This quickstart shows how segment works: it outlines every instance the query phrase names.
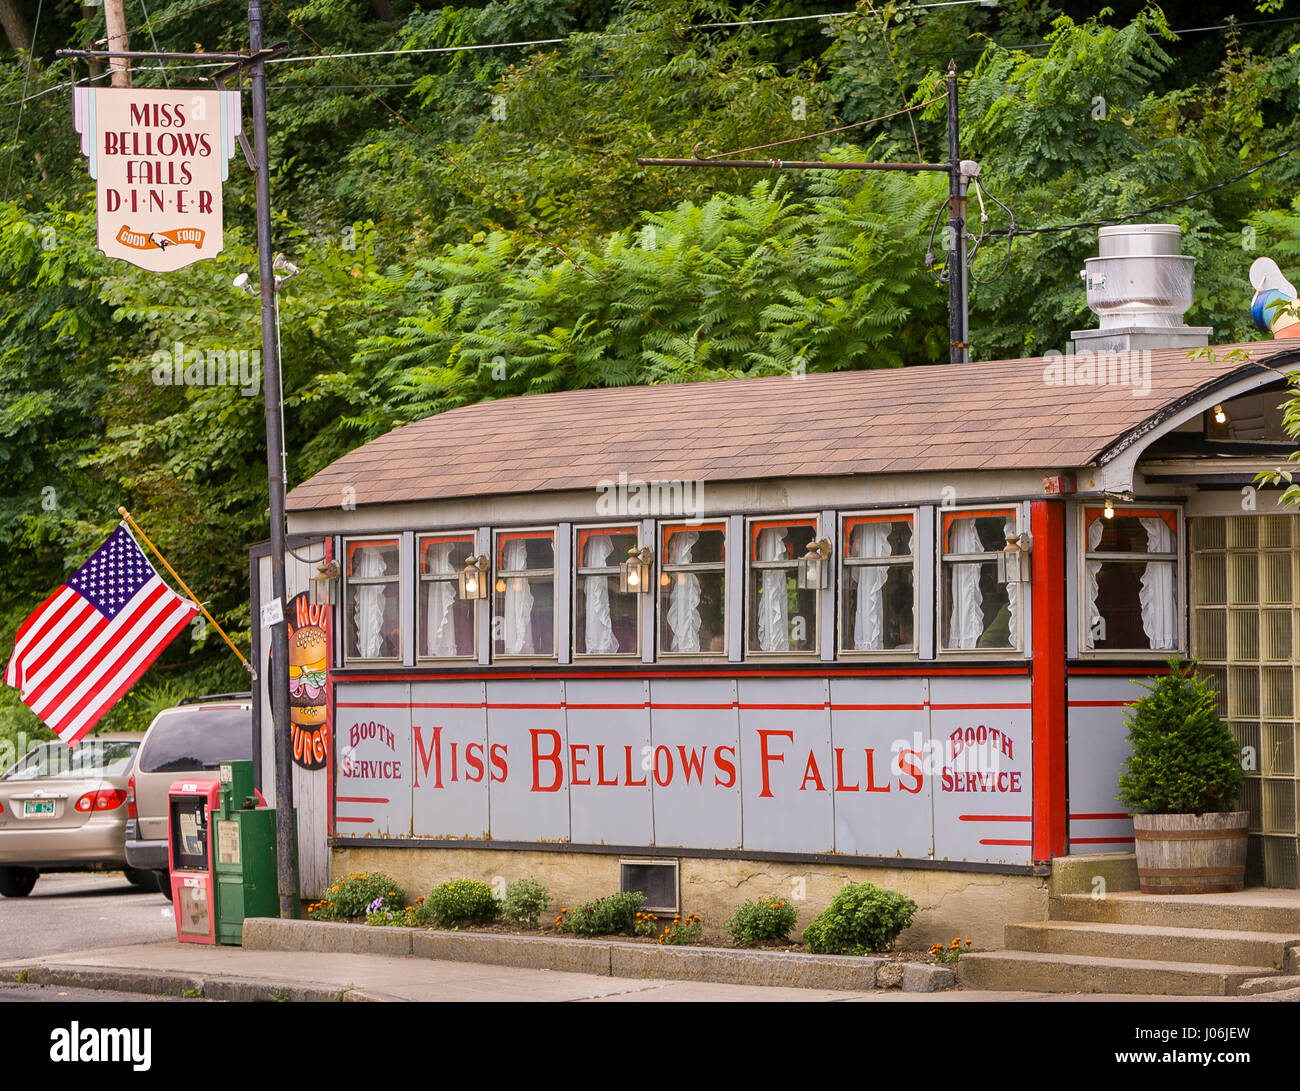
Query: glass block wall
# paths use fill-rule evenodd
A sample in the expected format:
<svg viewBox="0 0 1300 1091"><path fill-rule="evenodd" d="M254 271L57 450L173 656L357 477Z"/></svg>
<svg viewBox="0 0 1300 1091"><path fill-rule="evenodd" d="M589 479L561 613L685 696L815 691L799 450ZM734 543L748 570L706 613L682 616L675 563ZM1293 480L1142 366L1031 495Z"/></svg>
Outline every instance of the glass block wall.
<svg viewBox="0 0 1300 1091"><path fill-rule="evenodd" d="M1300 831L1297 826L1297 721L1300 717L1300 547L1300 518L1285 515L1200 517L1191 520L1192 653L1220 693L1220 710L1243 749L1249 766L1241 806L1251 814L1247 883L1300 889Z"/></svg>

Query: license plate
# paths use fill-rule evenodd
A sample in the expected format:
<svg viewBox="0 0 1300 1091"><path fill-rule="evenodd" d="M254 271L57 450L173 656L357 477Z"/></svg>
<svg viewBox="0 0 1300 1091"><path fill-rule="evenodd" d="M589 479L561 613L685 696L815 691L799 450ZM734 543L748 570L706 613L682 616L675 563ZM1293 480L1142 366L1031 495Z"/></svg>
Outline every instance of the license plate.
<svg viewBox="0 0 1300 1091"><path fill-rule="evenodd" d="M30 800L24 802L24 810L23 812L25 817L45 815L53 815L55 811L55 800Z"/></svg>

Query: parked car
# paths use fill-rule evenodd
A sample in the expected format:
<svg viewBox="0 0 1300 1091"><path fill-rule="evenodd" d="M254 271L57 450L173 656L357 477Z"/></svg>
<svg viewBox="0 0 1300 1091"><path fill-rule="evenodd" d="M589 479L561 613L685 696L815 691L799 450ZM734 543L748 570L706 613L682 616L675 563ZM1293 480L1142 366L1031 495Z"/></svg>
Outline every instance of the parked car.
<svg viewBox="0 0 1300 1091"><path fill-rule="evenodd" d="M59 741L39 744L0 775L0 895L22 898L31 892L40 872L77 869L124 870L128 880L143 889L156 890L154 874L129 867L124 845L128 777L142 738L140 734L106 734L86 737L74 749Z"/></svg>
<svg viewBox="0 0 1300 1091"><path fill-rule="evenodd" d="M146 732L127 782L127 807L125 841L126 858L131 867L155 874L159 889L171 899L168 853L168 791L175 781L187 775L211 773L225 760L251 760L253 756L251 693L227 694L187 699L157 715Z"/></svg>

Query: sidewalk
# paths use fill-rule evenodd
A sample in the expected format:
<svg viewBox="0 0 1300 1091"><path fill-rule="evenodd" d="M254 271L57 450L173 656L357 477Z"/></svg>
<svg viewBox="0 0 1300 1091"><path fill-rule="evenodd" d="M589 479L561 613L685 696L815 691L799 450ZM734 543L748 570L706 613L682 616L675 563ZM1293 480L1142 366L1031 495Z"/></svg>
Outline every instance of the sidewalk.
<svg viewBox="0 0 1300 1091"><path fill-rule="evenodd" d="M954 990L932 993L907 993L896 990L853 990L797 988L622 977L420 957L312 951L258 950L162 942L102 949L0 963L0 978L29 982L233 1001L268 1000L313 1001L511 1001L515 1002L630 1001L656 1002L709 1001L936 1003L1052 1001L1192 1001L1214 998L1118 996L1102 994L1062 995L1021 992ZM1285 993L1244 1000L1300 999Z"/></svg>

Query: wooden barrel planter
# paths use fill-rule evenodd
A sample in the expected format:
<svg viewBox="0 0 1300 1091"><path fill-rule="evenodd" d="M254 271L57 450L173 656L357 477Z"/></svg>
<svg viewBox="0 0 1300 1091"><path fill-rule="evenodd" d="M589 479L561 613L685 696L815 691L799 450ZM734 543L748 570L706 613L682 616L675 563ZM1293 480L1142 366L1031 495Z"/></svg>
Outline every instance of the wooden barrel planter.
<svg viewBox="0 0 1300 1091"><path fill-rule="evenodd" d="M1182 894L1234 892L1243 889L1247 849L1248 811L1203 814L1134 815L1135 851L1141 892L1146 893Z"/></svg>

